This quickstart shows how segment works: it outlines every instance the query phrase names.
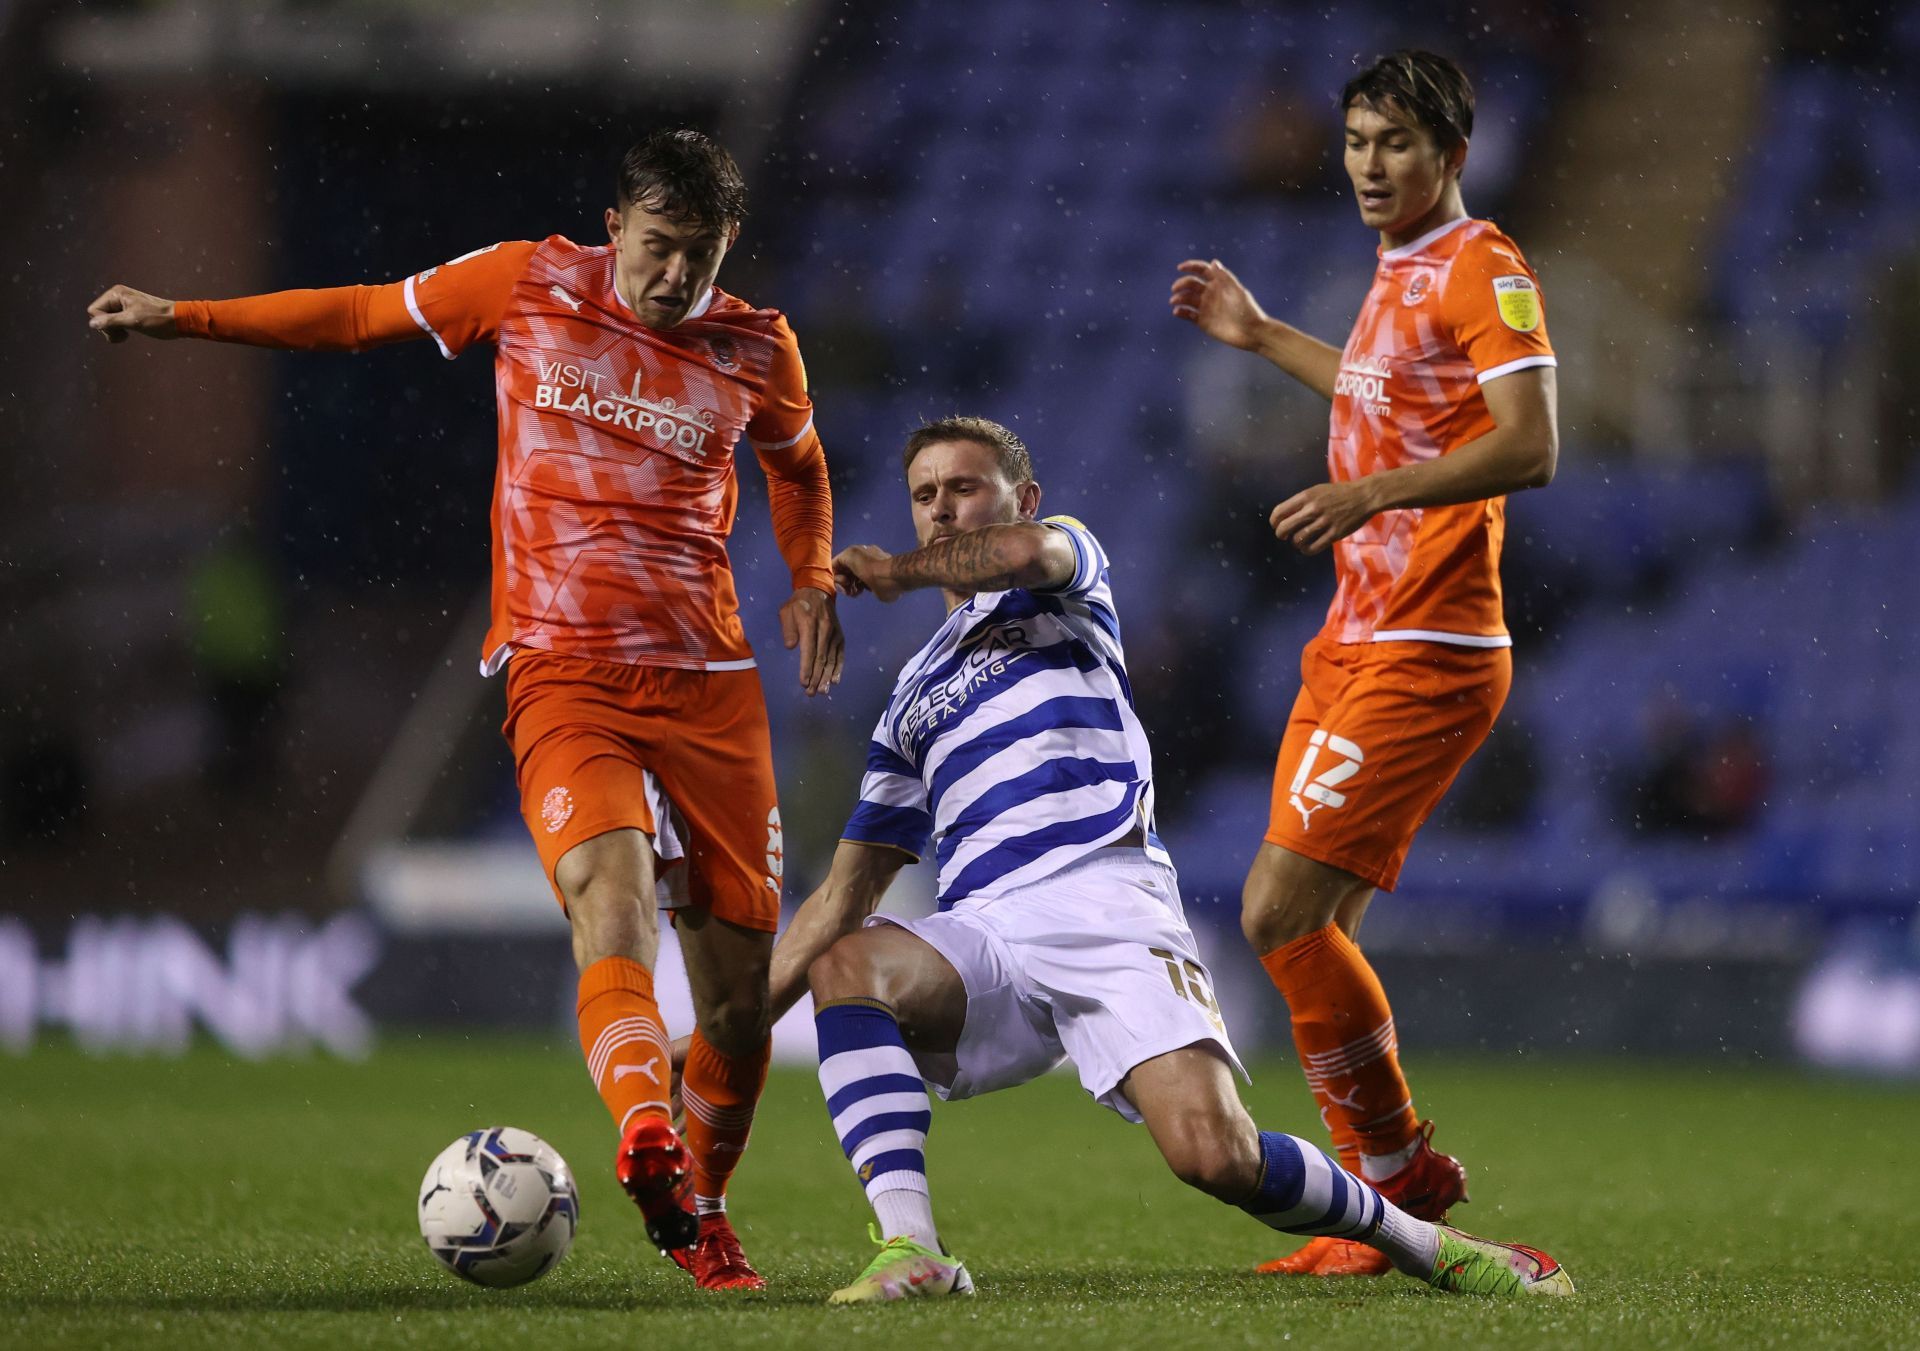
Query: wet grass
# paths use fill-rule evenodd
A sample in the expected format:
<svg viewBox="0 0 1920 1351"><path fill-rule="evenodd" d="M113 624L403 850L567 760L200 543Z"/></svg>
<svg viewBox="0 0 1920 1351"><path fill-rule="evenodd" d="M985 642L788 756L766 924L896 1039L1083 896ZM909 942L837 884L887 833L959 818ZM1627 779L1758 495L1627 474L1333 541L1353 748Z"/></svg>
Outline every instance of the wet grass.
<svg viewBox="0 0 1920 1351"><path fill-rule="evenodd" d="M978 1299L874 1310L827 1310L820 1300L864 1265L866 1212L829 1131L810 1073L777 1070L734 1195L734 1218L771 1287L765 1296L705 1296L653 1253L603 1161L612 1132L567 1043L404 1041L355 1066L324 1059L245 1064L205 1048L175 1062L93 1059L63 1048L0 1061L0 1147L11 1164L0 1241L0 1346L601 1346L1136 1346L1687 1346L1912 1345L1920 1320L1920 1193L1905 1165L1920 1128L1920 1092L1781 1072L1599 1061L1481 1060L1417 1064L1416 1087L1446 1146L1471 1166L1475 1201L1454 1214L1463 1227L1548 1248L1572 1269L1583 1293L1573 1302L1520 1304L1442 1297L1406 1279L1326 1282L1257 1278L1250 1267L1286 1246L1244 1217L1185 1190L1165 1174L1145 1136L1091 1105L1066 1076L977 1102L937 1107L931 1154L942 1233L975 1272ZM475 1290L442 1271L417 1238L411 1200L428 1158L462 1129L511 1123L542 1133L576 1165L583 1193L583 1229L571 1256L541 1283L511 1292ZM1249 1096L1262 1124L1304 1131L1314 1118L1293 1068L1271 1064Z"/></svg>

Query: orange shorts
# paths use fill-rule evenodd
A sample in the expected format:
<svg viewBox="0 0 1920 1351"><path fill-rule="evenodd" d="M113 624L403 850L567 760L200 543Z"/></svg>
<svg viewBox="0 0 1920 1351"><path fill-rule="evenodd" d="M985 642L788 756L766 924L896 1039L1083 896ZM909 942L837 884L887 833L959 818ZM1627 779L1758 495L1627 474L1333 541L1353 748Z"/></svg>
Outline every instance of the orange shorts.
<svg viewBox="0 0 1920 1351"><path fill-rule="evenodd" d="M508 713L502 729L515 757L522 812L552 884L558 860L577 844L613 829L635 828L651 836L659 868L658 889L662 907L703 906L724 921L772 933L779 919L783 851L768 724L757 671L701 671L612 663L522 648L511 657L507 676Z"/></svg>
<svg viewBox="0 0 1920 1351"><path fill-rule="evenodd" d="M1318 635L1302 649L1301 685L1279 750L1266 842L1354 874L1391 892L1415 836L1474 751L1483 743L1508 695L1512 669L1510 648L1479 649L1422 641L1340 644Z"/></svg>

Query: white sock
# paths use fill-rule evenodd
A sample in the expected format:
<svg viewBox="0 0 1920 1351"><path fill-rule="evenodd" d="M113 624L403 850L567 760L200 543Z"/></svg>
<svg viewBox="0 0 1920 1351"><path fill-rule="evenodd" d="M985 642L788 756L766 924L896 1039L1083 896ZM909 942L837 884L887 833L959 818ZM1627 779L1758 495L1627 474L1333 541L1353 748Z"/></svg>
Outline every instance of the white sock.
<svg viewBox="0 0 1920 1351"><path fill-rule="evenodd" d="M695 1194L695 1214L702 1217L712 1214L724 1215L726 1211L726 1200L725 1196L715 1197L709 1197Z"/></svg>
<svg viewBox="0 0 1920 1351"><path fill-rule="evenodd" d="M1361 1176L1368 1182L1379 1182L1398 1172L1410 1163L1422 1142L1417 1139L1404 1148L1389 1154L1381 1155L1360 1154Z"/></svg>
<svg viewBox="0 0 1920 1351"><path fill-rule="evenodd" d="M904 1236L935 1252L941 1250L931 1210L930 1195L925 1192L901 1189L891 1189L873 1194L869 1198L886 1239Z"/></svg>
<svg viewBox="0 0 1920 1351"><path fill-rule="evenodd" d="M1411 1216L1389 1202L1385 1205L1380 1225L1368 1243L1388 1256L1398 1270L1423 1281L1431 1279L1439 1251L1440 1235L1435 1225Z"/></svg>

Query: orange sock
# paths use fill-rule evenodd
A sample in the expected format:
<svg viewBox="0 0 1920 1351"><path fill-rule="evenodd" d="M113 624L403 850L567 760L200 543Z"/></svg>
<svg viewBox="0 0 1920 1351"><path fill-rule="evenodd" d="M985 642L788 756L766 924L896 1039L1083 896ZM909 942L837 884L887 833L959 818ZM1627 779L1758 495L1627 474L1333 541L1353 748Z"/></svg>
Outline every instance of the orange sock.
<svg viewBox="0 0 1920 1351"><path fill-rule="evenodd" d="M595 961L580 975L577 1006L581 1043L593 1082L622 1132L636 1115L652 1112L669 1119L668 1099L670 1083L669 1044L654 995L653 973L632 959L616 956Z"/></svg>
<svg viewBox="0 0 1920 1351"><path fill-rule="evenodd" d="M766 1082L771 1048L770 1037L750 1056L734 1059L717 1052L696 1029L691 1038L682 1077L682 1099L685 1109L685 1141L695 1161L694 1188L697 1198L722 1198L747 1142L757 1103Z"/></svg>
<svg viewBox="0 0 1920 1351"><path fill-rule="evenodd" d="M1418 1121L1397 1057L1397 1039L1385 992L1366 958L1337 925L1331 924L1266 953L1261 962L1289 1005L1294 1039L1306 1076L1345 1167L1359 1175L1359 1155L1386 1156L1406 1150L1416 1140Z"/></svg>

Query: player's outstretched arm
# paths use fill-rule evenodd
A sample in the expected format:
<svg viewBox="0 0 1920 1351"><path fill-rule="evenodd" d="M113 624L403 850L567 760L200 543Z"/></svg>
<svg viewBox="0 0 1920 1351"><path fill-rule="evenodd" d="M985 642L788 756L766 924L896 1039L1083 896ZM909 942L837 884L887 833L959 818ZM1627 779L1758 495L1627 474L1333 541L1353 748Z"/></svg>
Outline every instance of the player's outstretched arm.
<svg viewBox="0 0 1920 1351"><path fill-rule="evenodd" d="M1241 280L1219 260L1190 259L1179 264L1169 299L1172 315L1192 323L1207 335L1230 346L1257 353L1324 398L1332 401L1339 363L1338 349L1267 314Z"/></svg>
<svg viewBox="0 0 1920 1351"><path fill-rule="evenodd" d="M112 286L89 306L89 327L114 342L124 341L130 334L159 338L190 337L281 349L350 351L428 335L408 310L402 282L288 291L217 301L171 301L124 286Z"/></svg>
<svg viewBox="0 0 1920 1351"><path fill-rule="evenodd" d="M840 589L849 596L870 592L883 602L891 602L909 590L937 587L958 592L999 591L1013 588L1048 589L1066 586L1075 575L1076 559L1071 542L1063 532L1035 521L992 525L936 541L906 554L890 555L875 546L855 545L835 556L833 567Z"/></svg>
<svg viewBox="0 0 1920 1351"><path fill-rule="evenodd" d="M1277 536L1308 555L1323 551L1382 511L1480 501L1523 489L1547 486L1555 473L1558 452L1556 372L1551 366L1527 368L1487 382L1481 390L1496 424L1495 429L1434 459L1345 482L1319 484L1276 505L1269 520Z"/></svg>
<svg viewBox="0 0 1920 1351"><path fill-rule="evenodd" d="M807 988L807 969L839 938L858 929L879 904L900 869L914 859L907 853L895 847L842 840L835 853L828 877L803 904L777 942L772 959L770 982L772 1020L782 1018Z"/></svg>

